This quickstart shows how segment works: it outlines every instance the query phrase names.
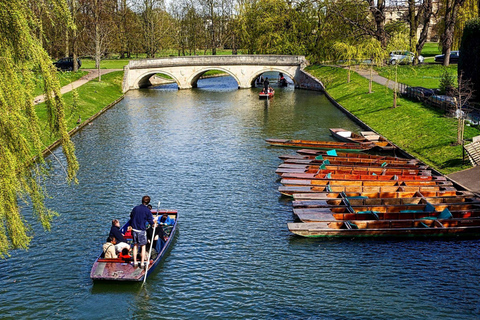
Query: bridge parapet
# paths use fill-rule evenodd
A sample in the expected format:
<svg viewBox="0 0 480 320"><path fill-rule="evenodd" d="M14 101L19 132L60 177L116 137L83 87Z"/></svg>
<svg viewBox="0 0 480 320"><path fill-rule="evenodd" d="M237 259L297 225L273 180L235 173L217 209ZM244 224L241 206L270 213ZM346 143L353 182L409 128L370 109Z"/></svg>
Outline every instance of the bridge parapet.
<svg viewBox="0 0 480 320"><path fill-rule="evenodd" d="M123 92L130 90L150 85L149 79L153 74L162 73L168 75L175 81L180 89L186 89L195 87L198 79L206 72L210 70L219 70L230 74L237 82L239 88L250 88L255 85L255 79L264 72L282 72L294 81L296 86L298 86L298 79L303 75L299 72L309 63L304 56L272 55L238 55L216 56L191 56L136 60L131 61L124 69Z"/></svg>

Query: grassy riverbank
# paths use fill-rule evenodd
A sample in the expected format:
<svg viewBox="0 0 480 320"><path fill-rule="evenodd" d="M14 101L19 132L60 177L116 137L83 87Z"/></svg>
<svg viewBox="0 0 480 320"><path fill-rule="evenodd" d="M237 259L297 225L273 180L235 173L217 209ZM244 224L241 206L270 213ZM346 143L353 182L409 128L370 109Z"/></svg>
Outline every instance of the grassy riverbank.
<svg viewBox="0 0 480 320"><path fill-rule="evenodd" d="M63 95L66 106L66 114L68 131L76 127L79 116L85 121L122 96L122 90L121 88L123 76L123 71L121 71L104 74L100 83L95 79L76 89L77 94L78 92L77 106L74 106L73 92L69 92ZM42 103L36 106L36 108L42 128L47 122L47 117L45 103ZM54 142L58 138L50 136L49 132L45 132L43 140L46 146Z"/></svg>
<svg viewBox="0 0 480 320"><path fill-rule="evenodd" d="M83 76L87 74L89 72L80 70L76 72L57 72L60 83L61 88L62 87L81 78ZM41 76L39 76L36 81L36 85L34 93L34 96L37 96L43 94L43 80Z"/></svg>
<svg viewBox="0 0 480 320"><path fill-rule="evenodd" d="M466 165L462 165L462 147L455 145L457 130L457 119L448 118L438 111L426 107L419 103L399 98L397 108L392 108L393 102L393 92L385 87L377 84L373 84L374 93L368 95L368 80L352 72L352 82L346 83L347 71L340 68L321 66L316 65L307 67L307 71L322 81L326 86L326 90L335 100L365 123L409 153L446 174L458 171L470 167L468 159ZM465 138L467 139L480 134L480 130L472 127L465 127Z"/></svg>
<svg viewBox="0 0 480 320"><path fill-rule="evenodd" d="M451 64L450 66L446 67L440 64L423 64L418 66L406 65L399 65L397 68L397 72L398 82L411 86L419 86L434 89L439 87L441 76L445 71L457 78L457 64ZM396 66L387 65L382 67L376 67L375 69L379 75L389 79L393 81L395 78L395 70Z"/></svg>

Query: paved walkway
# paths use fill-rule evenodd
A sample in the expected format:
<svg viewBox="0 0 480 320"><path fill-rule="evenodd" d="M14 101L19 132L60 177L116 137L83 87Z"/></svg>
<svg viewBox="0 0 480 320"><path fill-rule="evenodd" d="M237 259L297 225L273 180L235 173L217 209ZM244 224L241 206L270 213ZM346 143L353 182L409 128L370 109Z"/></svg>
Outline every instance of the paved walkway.
<svg viewBox="0 0 480 320"><path fill-rule="evenodd" d="M79 79L61 88L61 91L62 95L73 90L98 77L98 70L96 69L82 69L83 71L87 71L88 73ZM38 104L41 103L45 101L45 97L44 95L40 95L34 98L34 104ZM100 74L102 75L115 71L122 71L122 69L100 69Z"/></svg>
<svg viewBox="0 0 480 320"><path fill-rule="evenodd" d="M480 192L480 166L476 166L471 168L458 172L447 175L447 177L466 188L474 192ZM393 90L395 82L379 75L373 70L373 81L377 83L388 87ZM354 71L360 75L370 80L370 70L360 69Z"/></svg>
<svg viewBox="0 0 480 320"><path fill-rule="evenodd" d="M379 75L376 71L372 71L372 78L373 82L386 86L391 89L394 90L395 82ZM357 70L353 70L356 72L360 75L370 80L370 69L360 69L360 68ZM397 88L399 87L397 83Z"/></svg>

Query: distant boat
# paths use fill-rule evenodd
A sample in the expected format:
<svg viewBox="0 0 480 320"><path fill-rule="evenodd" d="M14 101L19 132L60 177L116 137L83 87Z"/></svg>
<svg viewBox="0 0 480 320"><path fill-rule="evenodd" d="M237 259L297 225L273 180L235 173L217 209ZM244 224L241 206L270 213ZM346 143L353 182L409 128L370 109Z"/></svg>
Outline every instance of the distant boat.
<svg viewBox="0 0 480 320"><path fill-rule="evenodd" d="M288 84L287 80L283 77L279 79L278 84L281 87L287 87L288 85Z"/></svg>
<svg viewBox="0 0 480 320"><path fill-rule="evenodd" d="M93 264L90 275L91 279L96 280L125 281L142 281L152 272L162 259L173 241L174 236L176 232L178 224L178 213L174 210L160 210L158 214L168 213L169 217L174 220L173 226L168 228L163 228L168 237L167 241L157 240L162 242L158 244L161 248L157 253L155 259L151 260L148 269L148 273L145 275L145 269L141 267L134 267L131 263L120 258L112 259L105 259L102 252ZM129 221L121 228L121 232L125 234L129 225ZM147 256L148 254L149 247L147 244ZM128 241L132 237L126 237Z"/></svg>
<svg viewBox="0 0 480 320"><path fill-rule="evenodd" d="M326 150L333 149L337 149L344 152L359 152L369 150L376 146L371 142L365 143L351 143L331 141L314 141L308 140L270 139L264 140L271 145L275 146L288 147L300 148L321 149Z"/></svg>
<svg viewBox="0 0 480 320"><path fill-rule="evenodd" d="M272 90L269 90L266 94L263 89L259 94L259 98L262 99L268 99L273 97L275 93L275 90L271 89Z"/></svg>
<svg viewBox="0 0 480 320"><path fill-rule="evenodd" d="M337 139L341 141L355 143L366 143L370 142L375 144L378 149L385 150L392 150L396 147L388 141L383 137L371 131L365 131L360 134L355 133L341 128L330 128L331 135Z"/></svg>

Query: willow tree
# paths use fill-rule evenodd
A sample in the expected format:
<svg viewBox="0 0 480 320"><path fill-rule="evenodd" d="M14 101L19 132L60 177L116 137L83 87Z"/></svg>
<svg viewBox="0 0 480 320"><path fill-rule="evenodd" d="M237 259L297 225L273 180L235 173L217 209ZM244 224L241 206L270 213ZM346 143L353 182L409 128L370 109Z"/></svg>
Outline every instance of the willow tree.
<svg viewBox="0 0 480 320"><path fill-rule="evenodd" d="M27 2L23 0L0 0L0 90L0 255L1 259L8 255L9 250L20 248L27 249L31 240L31 232L20 210L20 201L31 201L34 213L45 229L49 231L51 221L55 214L43 204L46 195L42 178L46 172L42 152L45 148L42 138L45 133L41 130L48 130L53 137L61 140L67 164L67 181L75 181L78 164L74 154L74 147L68 136L64 112L65 106L60 94L60 86L51 60L35 34L42 29L39 25L40 22L32 12ZM38 74L42 76L46 98L46 105L49 125L45 128L39 124L33 103L34 80ZM64 0L41 0L42 5L53 14L59 14L69 19L68 9ZM36 158L36 162L31 161Z"/></svg>
<svg viewBox="0 0 480 320"><path fill-rule="evenodd" d="M334 49L339 60L344 63L346 61L348 68L347 79L347 83L350 83L351 75L351 68L353 59L357 58L358 56L358 47L357 45L353 45L346 42L342 42L338 41L334 43L333 48Z"/></svg>

